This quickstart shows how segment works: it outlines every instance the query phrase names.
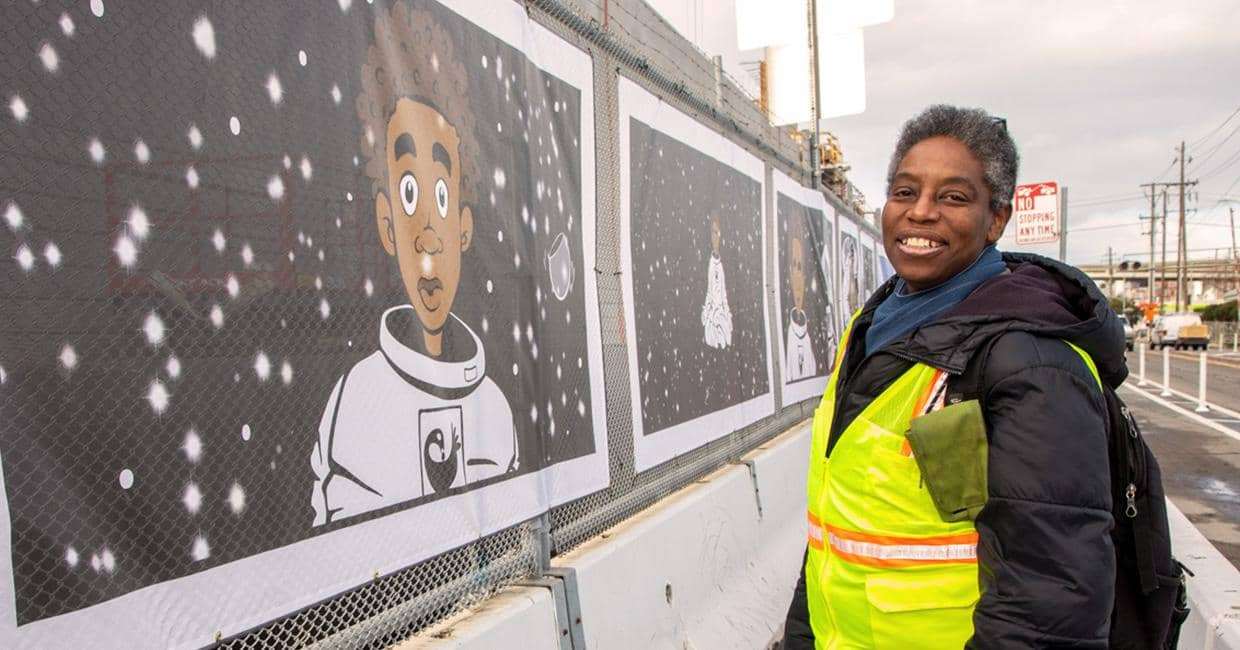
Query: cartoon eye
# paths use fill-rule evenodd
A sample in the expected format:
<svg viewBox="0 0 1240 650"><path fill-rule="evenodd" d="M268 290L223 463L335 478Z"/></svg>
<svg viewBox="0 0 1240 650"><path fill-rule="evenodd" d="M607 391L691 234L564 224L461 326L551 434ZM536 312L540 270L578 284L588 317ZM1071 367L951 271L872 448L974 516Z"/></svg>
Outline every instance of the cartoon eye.
<svg viewBox="0 0 1240 650"><path fill-rule="evenodd" d="M419 194L419 188L416 179L412 173L405 173L401 178L399 183L398 190L403 208L406 215L412 216L415 211Z"/></svg>
<svg viewBox="0 0 1240 650"><path fill-rule="evenodd" d="M439 179L436 184L435 189L435 194L436 206L441 218L446 218L448 207L448 190L444 179Z"/></svg>

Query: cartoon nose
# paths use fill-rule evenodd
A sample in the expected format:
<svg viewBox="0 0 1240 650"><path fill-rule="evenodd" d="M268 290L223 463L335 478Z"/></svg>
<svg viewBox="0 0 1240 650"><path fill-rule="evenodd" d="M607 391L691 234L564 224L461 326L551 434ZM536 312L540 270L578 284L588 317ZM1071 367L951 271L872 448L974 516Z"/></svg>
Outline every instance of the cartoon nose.
<svg viewBox="0 0 1240 650"><path fill-rule="evenodd" d="M429 254L433 255L441 252L443 247L442 241L438 236L433 229L428 227L423 229L415 239L415 251L422 254Z"/></svg>

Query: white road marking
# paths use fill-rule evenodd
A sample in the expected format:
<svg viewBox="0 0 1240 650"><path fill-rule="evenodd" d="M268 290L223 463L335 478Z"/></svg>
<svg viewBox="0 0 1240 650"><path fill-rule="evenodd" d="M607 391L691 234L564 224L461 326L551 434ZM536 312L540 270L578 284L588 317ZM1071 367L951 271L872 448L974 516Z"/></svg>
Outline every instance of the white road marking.
<svg viewBox="0 0 1240 650"><path fill-rule="evenodd" d="M1218 405L1207 400L1206 404L1212 411L1216 411L1235 419L1240 419L1240 413L1222 406ZM1197 397L1173 388L1168 389L1175 395L1192 403L1197 404ZM1162 389L1163 387L1161 383L1146 380L1149 385Z"/></svg>
<svg viewBox="0 0 1240 650"><path fill-rule="evenodd" d="M1213 420L1208 419L1138 387L1133 383L1127 382L1122 386L1189 419L1213 429L1240 442L1240 432L1224 426Z"/></svg>

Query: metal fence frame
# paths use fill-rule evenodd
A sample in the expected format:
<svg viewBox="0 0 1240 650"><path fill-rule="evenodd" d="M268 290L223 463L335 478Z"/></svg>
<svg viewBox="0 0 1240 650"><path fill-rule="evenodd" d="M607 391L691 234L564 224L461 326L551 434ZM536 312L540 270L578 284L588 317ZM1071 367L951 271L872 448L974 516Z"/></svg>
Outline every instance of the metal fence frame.
<svg viewBox="0 0 1240 650"><path fill-rule="evenodd" d="M623 75L765 161L767 253L775 250L772 177L776 169L807 186L812 179L808 146L771 124L752 97L642 0L514 0L524 6L530 18L591 55L594 67L596 191L596 273L603 351L610 485L604 490L554 508L549 513L386 576L375 576L368 584L229 639L217 639L217 647L233 649L282 647L371 648L387 647L448 616L480 603L501 588L546 571L553 556L567 551L723 465L739 461L745 453L813 414L814 400L784 404L779 380L772 387L777 408L775 414L644 472L635 474L627 356L624 339L620 258L618 82ZM777 331L779 316L775 313L774 254L768 254L765 271L769 331ZM853 213L846 200L825 192L837 213L876 235L875 228ZM776 337L768 341L775 377L780 377Z"/></svg>

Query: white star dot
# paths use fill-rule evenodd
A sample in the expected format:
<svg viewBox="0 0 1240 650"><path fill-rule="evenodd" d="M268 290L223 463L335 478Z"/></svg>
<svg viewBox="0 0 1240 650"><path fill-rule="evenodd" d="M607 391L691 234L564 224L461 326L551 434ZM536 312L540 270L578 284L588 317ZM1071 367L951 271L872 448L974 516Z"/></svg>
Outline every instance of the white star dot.
<svg viewBox="0 0 1240 650"><path fill-rule="evenodd" d="M192 482L185 487L181 500L190 514L197 514L200 509L202 501L202 495L200 490L196 484Z"/></svg>
<svg viewBox="0 0 1240 650"><path fill-rule="evenodd" d="M241 131L241 125L240 121L238 117L234 115L230 117L229 124L229 128L233 135L239 135Z"/></svg>
<svg viewBox="0 0 1240 650"><path fill-rule="evenodd" d="M29 115L29 109L23 98L18 95L13 95L10 100L9 108L15 120L19 123L24 123Z"/></svg>
<svg viewBox="0 0 1240 650"><path fill-rule="evenodd" d="M282 101L283 95L283 89L280 80L273 70L270 74L265 85L269 97L273 105L277 105ZM239 131L239 127L233 130L236 135Z"/></svg>
<svg viewBox="0 0 1240 650"><path fill-rule="evenodd" d="M65 560L70 568L76 568L80 560L80 556L77 550L72 546L68 546L65 555Z"/></svg>
<svg viewBox="0 0 1240 650"><path fill-rule="evenodd" d="M59 24L65 36L70 38L74 36L75 32L75 25L71 17L66 13L62 13L59 19Z"/></svg>
<svg viewBox="0 0 1240 650"><path fill-rule="evenodd" d="M129 490L134 484L135 477L131 469L125 468L119 473L118 481L122 489Z"/></svg>
<svg viewBox="0 0 1240 650"><path fill-rule="evenodd" d="M134 148L134 152L135 158L139 163L144 165L148 163L150 159L150 149L142 139L138 139L135 143Z"/></svg>
<svg viewBox="0 0 1240 650"><path fill-rule="evenodd" d="M57 52L51 44L44 42L39 50L38 55L44 67L48 72L54 73L58 72L60 60Z"/></svg>
<svg viewBox="0 0 1240 650"><path fill-rule="evenodd" d="M52 269L57 269L62 260L62 253L55 243L49 241L45 246L43 253L47 262Z"/></svg>
<svg viewBox="0 0 1240 650"><path fill-rule="evenodd" d="M281 364L280 374L282 382L286 385L290 384L293 378L293 369L289 362L286 360Z"/></svg>
<svg viewBox="0 0 1240 650"><path fill-rule="evenodd" d="M71 371L75 369L78 363L78 357L74 348L70 344L65 344L62 348L58 358L62 366L67 370Z"/></svg>
<svg viewBox="0 0 1240 650"><path fill-rule="evenodd" d="M241 432L241 436L243 440L248 442L252 436L252 427L247 423L242 426Z"/></svg>
<svg viewBox="0 0 1240 650"><path fill-rule="evenodd" d="M493 291L493 285L492 281L488 278L486 285L487 294L488 293L492 293Z"/></svg>
<svg viewBox="0 0 1240 650"><path fill-rule="evenodd" d="M22 270L28 272L32 270L35 262L35 256L27 245L23 244L19 246L14 258Z"/></svg>
<svg viewBox="0 0 1240 650"><path fill-rule="evenodd" d="M251 266L254 260L254 253L249 243L248 242L243 245L240 255L243 262L244 266L249 267Z"/></svg>
<svg viewBox="0 0 1240 650"><path fill-rule="evenodd" d="M203 446L201 439L195 429L191 428L187 432L181 448L185 454L188 461L195 464L201 459Z"/></svg>
<svg viewBox="0 0 1240 650"><path fill-rule="evenodd" d="M134 204L130 209L126 222L129 231L137 240L142 241L146 239L150 233L151 223L146 213L140 205Z"/></svg>
<svg viewBox="0 0 1240 650"><path fill-rule="evenodd" d="M320 302L319 309L322 319L326 320L329 318L331 311L330 305L326 299L322 299Z"/></svg>
<svg viewBox="0 0 1240 650"><path fill-rule="evenodd" d="M93 14L98 18L100 18L104 15L105 9L103 0L90 0L90 7Z"/></svg>
<svg viewBox="0 0 1240 650"><path fill-rule="evenodd" d="M175 355L171 355L167 360L165 364L165 371L171 379L178 379L180 376L182 368L181 363Z"/></svg>
<svg viewBox="0 0 1240 650"><path fill-rule="evenodd" d="M313 169L310 161L307 156L302 156L299 167L302 176L305 181L311 180Z"/></svg>
<svg viewBox="0 0 1240 650"><path fill-rule="evenodd" d="M232 512L237 515L241 514L244 510L246 506L246 494L242 487L237 483L233 483L230 489L227 501Z"/></svg>
<svg viewBox="0 0 1240 650"><path fill-rule="evenodd" d="M213 59L216 54L216 43L213 25L205 15L198 18L193 25L191 35L196 46L203 56L209 59Z"/></svg>
<svg viewBox="0 0 1240 650"><path fill-rule="evenodd" d="M225 249L227 242L225 237L221 230L217 228L214 232L211 241L217 253L222 253Z"/></svg>
<svg viewBox="0 0 1240 650"><path fill-rule="evenodd" d="M512 372L515 377L519 374L519 367L517 363L514 363L512 367Z"/></svg>
<svg viewBox="0 0 1240 650"><path fill-rule="evenodd" d="M150 311L146 317L143 324L142 330L145 335L148 342L152 347L158 347L163 341L166 335L166 328L164 323L155 311Z"/></svg>
<svg viewBox="0 0 1240 650"><path fill-rule="evenodd" d="M506 185L506 176L504 171L499 168L495 168L493 175L493 180L497 189L504 189Z"/></svg>
<svg viewBox="0 0 1240 650"><path fill-rule="evenodd" d="M128 268L136 264L138 251L134 242L127 235L122 235L118 237L113 249L121 266Z"/></svg>
<svg viewBox="0 0 1240 650"><path fill-rule="evenodd" d="M105 159L106 155L106 151L101 141L97 138L92 138L88 143L87 149L90 156L91 160L97 164L101 164Z"/></svg>
<svg viewBox="0 0 1240 650"><path fill-rule="evenodd" d="M189 166L186 171L185 178L187 185L192 189L197 189L200 181L199 176L194 166Z"/></svg>
<svg viewBox="0 0 1240 650"><path fill-rule="evenodd" d="M308 60L307 53L303 50L299 50L298 58L300 65L304 67L308 64Z"/></svg>
<svg viewBox="0 0 1240 650"><path fill-rule="evenodd" d="M332 99L335 104L340 105L342 98L342 94L337 84L333 84L330 93Z"/></svg>
<svg viewBox="0 0 1240 650"><path fill-rule="evenodd" d="M204 140L201 132L197 126L191 123L186 135L192 149L197 150L201 148Z"/></svg>
<svg viewBox="0 0 1240 650"><path fill-rule="evenodd" d="M269 359L265 353L259 350L254 362L254 370L259 380L264 382L270 377L271 369L271 364Z"/></svg>
<svg viewBox="0 0 1240 650"><path fill-rule="evenodd" d="M109 548L105 547L100 554L101 563L104 571L110 574L115 573L116 561L114 554Z"/></svg>
<svg viewBox="0 0 1240 650"><path fill-rule="evenodd" d="M229 274L226 281L226 288L228 293L231 298L236 298L240 292L240 285L235 275Z"/></svg>
<svg viewBox="0 0 1240 650"><path fill-rule="evenodd" d="M24 216L19 206L15 202L10 202L7 206L4 214L4 218L11 230L16 231L24 224Z"/></svg>
<svg viewBox="0 0 1240 650"><path fill-rule="evenodd" d="M279 175L272 175L267 184L267 192L272 199L278 201L282 199L285 189L283 181Z"/></svg>
<svg viewBox="0 0 1240 650"><path fill-rule="evenodd" d="M372 297L374 293L374 287L373 283L370 278L367 277L364 282L363 287L365 293L367 297Z"/></svg>
<svg viewBox="0 0 1240 650"><path fill-rule="evenodd" d="M153 411L157 415L162 414L168 407L170 399L170 395L163 383L156 379L150 385L146 397Z"/></svg>
<svg viewBox="0 0 1240 650"><path fill-rule="evenodd" d="M98 553L94 553L96 554L92 554L91 561L91 565L93 569L96 573L100 572L102 567L101 561Z"/></svg>
<svg viewBox="0 0 1240 650"><path fill-rule="evenodd" d="M210 557L210 547L205 537L199 535L194 538L191 550L191 559L196 562L205 560Z"/></svg>

